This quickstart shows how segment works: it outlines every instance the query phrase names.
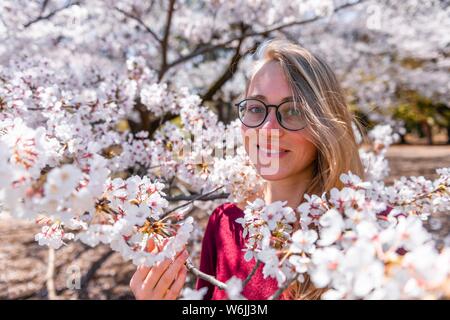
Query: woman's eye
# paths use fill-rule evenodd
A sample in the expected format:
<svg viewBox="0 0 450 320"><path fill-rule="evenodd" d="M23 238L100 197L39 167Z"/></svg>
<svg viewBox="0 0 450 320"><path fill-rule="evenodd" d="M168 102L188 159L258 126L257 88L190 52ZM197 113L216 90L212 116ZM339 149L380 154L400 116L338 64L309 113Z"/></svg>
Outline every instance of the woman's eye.
<svg viewBox="0 0 450 320"><path fill-rule="evenodd" d="M260 106L252 106L248 107L248 110L253 113L262 113L264 112L264 108Z"/></svg>
<svg viewBox="0 0 450 320"><path fill-rule="evenodd" d="M292 108L288 110L287 115L288 116L296 117L300 115L300 111L301 110Z"/></svg>

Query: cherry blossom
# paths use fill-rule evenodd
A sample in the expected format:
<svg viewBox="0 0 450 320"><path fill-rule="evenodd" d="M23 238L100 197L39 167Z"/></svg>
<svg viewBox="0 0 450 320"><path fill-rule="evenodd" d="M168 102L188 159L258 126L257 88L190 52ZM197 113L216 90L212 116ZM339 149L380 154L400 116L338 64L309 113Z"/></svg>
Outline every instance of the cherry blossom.
<svg viewBox="0 0 450 320"><path fill-rule="evenodd" d="M198 290L192 289L188 287L187 287L183 289L182 296L181 300L202 300L207 291L208 287L204 287Z"/></svg>
<svg viewBox="0 0 450 320"><path fill-rule="evenodd" d="M445 268L437 265L443 261L448 261L448 248L438 249L429 233L423 226L423 219L428 218L419 211L437 199L444 198L443 202L447 204L449 194L444 191L449 189L448 168L438 169L440 177L433 181L415 177L403 181L399 186L409 185L408 192L401 198L375 197L375 193L380 196L396 190L396 186L387 187L380 183L370 183L351 174L342 174L341 179L345 186L341 190L333 189L322 197L305 195L305 201L297 209L301 219L306 219L307 223L300 224L301 229L294 231L294 221L284 220L285 227L277 226L285 232L268 228L268 220L259 218L266 208L274 204L267 205L260 199L247 205L244 218L238 219L244 228L244 234L249 235L246 248L249 260L254 258L264 263L263 273L265 277L276 278L280 287L289 279L302 282L301 274L309 274L316 288L328 288L321 298L328 299L402 299L425 297L440 298L445 294L445 283L449 280L448 262L444 262ZM436 267L436 276L424 276L425 265L431 270ZM276 203L277 213L286 203ZM444 206L434 212L447 212L448 207Z"/></svg>

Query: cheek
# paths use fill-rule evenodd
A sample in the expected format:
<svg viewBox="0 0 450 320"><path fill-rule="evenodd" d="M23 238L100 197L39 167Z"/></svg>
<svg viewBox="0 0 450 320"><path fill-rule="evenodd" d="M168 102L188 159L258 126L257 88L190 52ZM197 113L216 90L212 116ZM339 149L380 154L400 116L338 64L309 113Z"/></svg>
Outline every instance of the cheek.
<svg viewBox="0 0 450 320"><path fill-rule="evenodd" d="M252 128L249 128L242 124L241 127L241 135L244 146L247 153L249 152L249 146L250 144L254 144L257 142L255 141L254 141L257 134L257 133L256 129Z"/></svg>
<svg viewBox="0 0 450 320"><path fill-rule="evenodd" d="M297 134L293 139L293 145L297 146L294 150L296 160L296 164L301 167L309 166L317 157L318 152L316 147L309 136L305 134Z"/></svg>

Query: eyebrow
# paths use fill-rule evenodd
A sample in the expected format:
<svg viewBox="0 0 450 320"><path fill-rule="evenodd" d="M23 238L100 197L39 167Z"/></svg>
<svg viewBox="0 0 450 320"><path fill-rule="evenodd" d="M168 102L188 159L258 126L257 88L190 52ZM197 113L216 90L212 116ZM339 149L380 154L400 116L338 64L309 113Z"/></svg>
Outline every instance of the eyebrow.
<svg viewBox="0 0 450 320"><path fill-rule="evenodd" d="M248 96L247 99L253 98L255 99L259 99L267 101L267 98L263 95L250 95L252 96ZM288 96L290 97L286 97L281 100L281 102L290 101L294 100L293 96Z"/></svg>

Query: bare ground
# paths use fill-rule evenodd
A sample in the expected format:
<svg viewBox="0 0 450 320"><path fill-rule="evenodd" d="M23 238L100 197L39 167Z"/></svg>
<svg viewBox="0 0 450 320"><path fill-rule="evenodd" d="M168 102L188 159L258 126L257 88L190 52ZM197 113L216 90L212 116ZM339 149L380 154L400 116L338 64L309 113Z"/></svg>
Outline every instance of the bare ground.
<svg viewBox="0 0 450 320"><path fill-rule="evenodd" d="M57 297L61 299L129 299L133 298L128 286L129 281L134 271L134 266L128 262L124 262L118 253L113 253L104 245L95 248L91 248L80 243L73 243L56 251L55 260L55 285ZM13 220L3 216L0 220L0 299L48 299L48 294L46 284L48 249L40 246L34 241L34 235L40 228L31 222ZM436 178L435 168L450 166L450 146L392 146L389 151L387 157L390 162L391 173L386 182L388 183L401 176L422 175L428 178ZM439 229L440 237L447 237L450 229L450 218L442 216L436 223L443 227ZM76 282L72 281L77 272L82 275L79 289L69 289Z"/></svg>

